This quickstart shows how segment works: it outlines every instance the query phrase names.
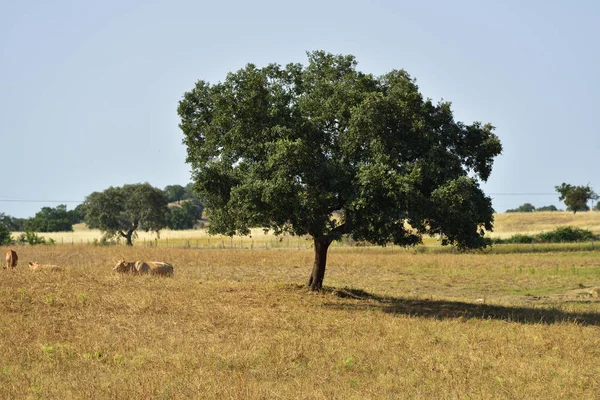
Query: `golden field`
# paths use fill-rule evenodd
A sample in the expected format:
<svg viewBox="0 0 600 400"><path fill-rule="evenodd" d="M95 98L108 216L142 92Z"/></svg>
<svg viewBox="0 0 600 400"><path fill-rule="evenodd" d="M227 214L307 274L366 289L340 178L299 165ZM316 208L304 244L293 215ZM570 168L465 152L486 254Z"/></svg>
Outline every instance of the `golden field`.
<svg viewBox="0 0 600 400"><path fill-rule="evenodd" d="M494 232L490 236L506 238L518 233L523 234L534 234L547 231L551 231L560 226L570 226L590 230L596 234L600 234L600 212L596 211L580 212L575 214L571 212L542 212L520 213L509 213L495 214Z"/></svg>
<svg viewBox="0 0 600 400"><path fill-rule="evenodd" d="M20 256L16 270L0 270L0 399L338 399L525 398L548 399L563 398L596 399L600 388L600 307L597 288L600 284L599 252L515 254L423 254L391 248L331 248L323 292L314 294L302 288L309 275L313 254L310 250L232 250L78 245L50 246L13 246ZM112 267L118 258L169 261L175 268L174 278L113 274ZM61 272L30 271L26 263L34 260L63 267Z"/></svg>
<svg viewBox="0 0 600 400"><path fill-rule="evenodd" d="M276 237L270 232L265 233L263 229L258 228L252 230L252 235L242 237L236 236L232 238L219 235L209 235L206 229L173 231L168 229L162 230L158 236L151 232L138 231L138 238L134 240L134 245L184 246L206 248L230 248L261 249L282 248L307 249L311 247L312 241L307 237L294 237L290 236ZM570 212L533 212L531 213L503 213L494 215L494 231L488 234L492 237L507 238L517 233L528 234L534 234L552 230L561 226L570 226L589 230L600 235L600 212L581 212L574 214ZM102 238L102 234L99 230L89 229L83 224L76 224L73 232L38 233L38 235L48 239L52 239L58 244L92 244ZM428 245L435 245L440 243L434 238L424 237L424 243ZM347 241L333 243L332 246L347 246L357 244ZM21 232L13 232L12 235L15 240Z"/></svg>

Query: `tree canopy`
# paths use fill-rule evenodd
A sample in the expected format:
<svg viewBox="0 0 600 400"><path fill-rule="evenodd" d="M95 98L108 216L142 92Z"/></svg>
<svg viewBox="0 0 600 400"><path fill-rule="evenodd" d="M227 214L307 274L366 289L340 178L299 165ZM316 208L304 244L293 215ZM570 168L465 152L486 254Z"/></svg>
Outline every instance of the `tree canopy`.
<svg viewBox="0 0 600 400"><path fill-rule="evenodd" d="M277 234L311 235L315 249L315 262L307 284L314 290L322 288L328 245L345 235L382 245L393 243L405 246L419 243L423 235L443 234L443 243L451 243L463 248L485 247L484 230L493 230L493 211L491 200L480 188L479 182L488 180L494 159L503 149L492 125L475 122L469 125L454 120L450 102L441 101L436 104L421 95L414 79L404 70L395 70L378 77L358 71L355 57L317 51L308 53L308 64L269 65L263 68L250 64L237 72L229 73L224 81L214 84L201 80L179 102L178 113L195 185L208 212L211 232L232 235L249 233L252 227L271 228Z"/></svg>
<svg viewBox="0 0 600 400"><path fill-rule="evenodd" d="M71 214L67 210L66 205L60 205L55 208L48 207L44 207L32 218L25 223L25 231L50 232L68 232L73 231Z"/></svg>
<svg viewBox="0 0 600 400"><path fill-rule="evenodd" d="M164 188L165 195L166 197L168 202L178 202L185 198L184 197L186 193L186 189L183 186L179 185L169 185Z"/></svg>
<svg viewBox="0 0 600 400"><path fill-rule="evenodd" d="M148 184L149 183L125 185L120 187L110 187L102 192L95 192L86 197L85 204L86 215L85 220L89 228L101 229L107 238L118 237L126 238L126 245L132 245L137 230L152 231L157 233L167 225L166 216L168 212L167 201L163 191Z"/></svg>
<svg viewBox="0 0 600 400"><path fill-rule="evenodd" d="M560 201L564 201L568 211L573 211L573 213L580 211L588 211L589 207L587 204L589 200L597 200L598 196L588 185L584 186L576 186L569 184L563 182L560 186L555 186L556 191L560 194L559 199Z"/></svg>
<svg viewBox="0 0 600 400"><path fill-rule="evenodd" d="M507 213L522 212L532 212L536 210L535 206L534 206L530 203L524 203L524 204L515 209L510 209L506 211Z"/></svg>

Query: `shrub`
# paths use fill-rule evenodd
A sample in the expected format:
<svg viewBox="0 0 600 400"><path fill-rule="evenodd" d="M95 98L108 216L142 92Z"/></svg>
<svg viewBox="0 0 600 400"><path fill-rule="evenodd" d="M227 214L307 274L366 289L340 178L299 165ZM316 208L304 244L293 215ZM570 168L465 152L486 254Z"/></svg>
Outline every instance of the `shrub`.
<svg viewBox="0 0 600 400"><path fill-rule="evenodd" d="M40 245L38 244L54 245L56 242L52 239L47 240L43 237L39 236L34 232L28 231L19 236L16 242L19 244Z"/></svg>
<svg viewBox="0 0 600 400"><path fill-rule="evenodd" d="M553 231L540 233L535 235L516 234L506 239L495 238L491 240L493 244L523 244L535 242L544 243L563 243L585 241L591 241L597 237L591 231L583 229L566 226L567 227L558 227Z"/></svg>
<svg viewBox="0 0 600 400"><path fill-rule="evenodd" d="M579 228L575 228L567 226L565 227L560 227L554 230L555 231L541 233L537 235L541 242L555 243L560 242L568 242L589 241L595 238L595 236L591 231Z"/></svg>

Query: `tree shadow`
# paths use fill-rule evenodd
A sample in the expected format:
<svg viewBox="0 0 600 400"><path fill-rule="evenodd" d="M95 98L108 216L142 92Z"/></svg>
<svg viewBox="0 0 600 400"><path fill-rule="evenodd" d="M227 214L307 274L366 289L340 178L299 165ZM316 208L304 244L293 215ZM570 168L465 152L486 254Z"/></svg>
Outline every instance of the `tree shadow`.
<svg viewBox="0 0 600 400"><path fill-rule="evenodd" d="M324 305L328 308L350 310L368 310L379 309L386 313L429 318L441 320L448 319L489 319L526 324L546 324L573 323L586 326L600 326L600 313L587 313L567 312L554 308L537 308L502 306L498 305L468 303L456 301L416 299L397 297L379 296L359 289L345 288L323 288L323 291L344 298L362 300L366 302L330 303Z"/></svg>

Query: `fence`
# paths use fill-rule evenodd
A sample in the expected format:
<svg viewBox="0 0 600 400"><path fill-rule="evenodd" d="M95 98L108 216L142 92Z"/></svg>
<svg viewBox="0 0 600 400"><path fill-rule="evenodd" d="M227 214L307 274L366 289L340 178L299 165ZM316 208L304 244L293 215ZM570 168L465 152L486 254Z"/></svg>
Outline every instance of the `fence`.
<svg viewBox="0 0 600 400"><path fill-rule="evenodd" d="M304 250L313 248L313 240L309 237L297 237L285 236L280 238L269 236L264 238L244 237L213 237L191 238L164 238L151 240L146 238L134 240L134 246L205 249L244 250ZM598 241L591 240L587 242L561 243L540 243L536 242L516 244L496 244L481 251L485 253L498 254L519 253L556 252L589 251L595 251L600 250L600 245ZM346 238L341 241L331 243L330 249L340 248L362 250L376 250L409 252L414 254L433 253L461 253L455 246L442 246L438 243L431 243L407 248L391 245L384 247L356 241ZM118 241L103 242L96 239L91 239L57 238L54 244L71 245L124 245L124 240Z"/></svg>

